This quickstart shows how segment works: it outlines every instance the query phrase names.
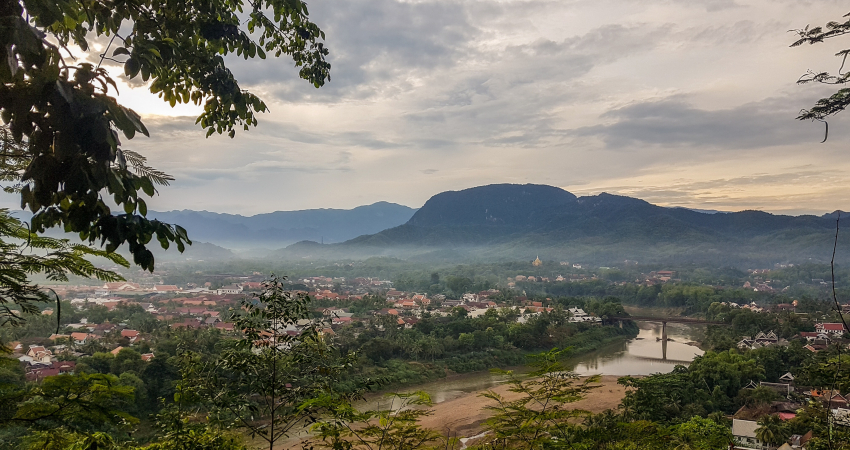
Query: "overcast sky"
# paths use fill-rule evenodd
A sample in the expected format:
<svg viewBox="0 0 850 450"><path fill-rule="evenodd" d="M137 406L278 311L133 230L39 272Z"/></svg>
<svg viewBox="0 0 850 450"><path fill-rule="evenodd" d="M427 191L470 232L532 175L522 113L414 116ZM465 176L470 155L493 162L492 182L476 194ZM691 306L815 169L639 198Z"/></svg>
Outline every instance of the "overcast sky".
<svg viewBox="0 0 850 450"><path fill-rule="evenodd" d="M309 0L310 17L326 31L333 80L320 90L299 79L289 59L232 62L241 85L261 95L271 107L256 129L229 137L206 138L193 121L197 111L189 106L172 110L142 88L122 89L119 100L142 113L153 137L140 137L124 144L148 156L151 164L178 178L148 205L154 210L197 209L244 214L325 207L348 208L383 200L418 207L435 193L494 183L535 183L559 186L580 196L608 192L638 197L660 205L726 210L754 209L797 214L850 208L850 117L833 119L829 141L822 145L823 124L795 121L796 113L836 89L794 83L806 70L837 71L841 61L832 55L850 40L789 49L796 36L788 30L839 19L850 7L840 1L696 0L643 1L639 0L475 1Z"/></svg>

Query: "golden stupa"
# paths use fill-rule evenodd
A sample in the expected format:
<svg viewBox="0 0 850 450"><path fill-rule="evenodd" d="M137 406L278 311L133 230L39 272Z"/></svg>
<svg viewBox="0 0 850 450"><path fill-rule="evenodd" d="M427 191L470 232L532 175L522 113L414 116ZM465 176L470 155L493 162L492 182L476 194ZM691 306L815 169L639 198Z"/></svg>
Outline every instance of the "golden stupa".
<svg viewBox="0 0 850 450"><path fill-rule="evenodd" d="M539 259L539 256L537 256L535 260L532 263L532 265L538 267L536 266L540 266L544 263Z"/></svg>

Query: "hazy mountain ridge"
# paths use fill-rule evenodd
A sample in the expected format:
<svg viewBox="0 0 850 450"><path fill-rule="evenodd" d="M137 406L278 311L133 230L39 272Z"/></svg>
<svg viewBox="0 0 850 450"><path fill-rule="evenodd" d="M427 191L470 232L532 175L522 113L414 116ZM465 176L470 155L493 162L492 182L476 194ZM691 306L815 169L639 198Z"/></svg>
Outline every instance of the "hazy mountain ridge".
<svg viewBox="0 0 850 450"><path fill-rule="evenodd" d="M414 258L443 254L464 255L465 259L504 259L533 258L536 254L549 259L614 262L626 259L671 261L715 262L719 264L747 264L810 259L827 262L830 257L835 229L834 214L793 216L776 215L759 211L708 214L683 208L660 207L639 199L609 194L579 197L556 187L535 185L491 185L435 195L405 224L370 235L364 235L340 244L322 246L295 244L280 253L281 257L350 258L380 255Z"/></svg>
<svg viewBox="0 0 850 450"><path fill-rule="evenodd" d="M364 234L372 234L407 222L417 210L413 208L388 202L378 202L350 209L315 209L295 211L280 211L251 216L188 210L160 212L154 211L149 212L148 216L170 223L180 224L187 230L191 239L210 242L229 248L247 248L255 246L278 248L301 240L323 241L327 243L342 242Z"/></svg>

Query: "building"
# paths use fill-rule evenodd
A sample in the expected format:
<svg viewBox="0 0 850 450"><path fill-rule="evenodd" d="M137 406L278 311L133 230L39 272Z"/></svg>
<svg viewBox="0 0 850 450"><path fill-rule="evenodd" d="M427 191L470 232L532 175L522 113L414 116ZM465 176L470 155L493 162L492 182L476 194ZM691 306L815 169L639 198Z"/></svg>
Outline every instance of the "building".
<svg viewBox="0 0 850 450"><path fill-rule="evenodd" d="M601 322L601 318L591 316L582 309L577 307L567 309L571 316L569 321L574 323L589 322Z"/></svg>
<svg viewBox="0 0 850 450"><path fill-rule="evenodd" d="M76 362L70 361L61 361L47 364L28 364L25 368L25 376L27 381L33 381L38 382L49 376L55 376L63 374L74 374Z"/></svg>
<svg viewBox="0 0 850 450"><path fill-rule="evenodd" d="M121 331L121 336L130 340L131 343L135 342L139 337L139 332L135 330L125 329Z"/></svg>
<svg viewBox="0 0 850 450"><path fill-rule="evenodd" d="M347 325L352 323L352 317L334 317L332 320L332 324L335 325Z"/></svg>
<svg viewBox="0 0 850 450"><path fill-rule="evenodd" d="M756 436L756 431L759 427L758 423L753 420L733 419L732 431L733 437L738 444L744 447L759 450L765 449L768 447L760 441Z"/></svg>
<svg viewBox="0 0 850 450"><path fill-rule="evenodd" d="M128 282L111 282L106 284L101 288L111 292L125 292L140 291L141 289L140 285L136 283Z"/></svg>
<svg viewBox="0 0 850 450"><path fill-rule="evenodd" d="M538 267L543 265L543 263L539 258L539 254L534 261L532 263L533 266Z"/></svg>
<svg viewBox="0 0 850 450"><path fill-rule="evenodd" d="M743 350L752 349L756 349L772 345L779 343L779 337L772 331L766 333L760 332L753 338L746 337L737 343L737 347Z"/></svg>
<svg viewBox="0 0 850 450"><path fill-rule="evenodd" d="M819 323L815 325L815 327L817 332L821 332L839 336L846 332L843 323Z"/></svg>
<svg viewBox="0 0 850 450"><path fill-rule="evenodd" d="M181 290L178 286L174 285L157 285L152 289L156 292L176 292Z"/></svg>
<svg viewBox="0 0 850 450"><path fill-rule="evenodd" d="M817 340L823 340L830 341L830 335L825 332L799 332L800 336L806 339L810 343Z"/></svg>
<svg viewBox="0 0 850 450"><path fill-rule="evenodd" d="M215 324L215 328L220 329L226 331L234 331L234 325L233 323L223 322L218 322Z"/></svg>
<svg viewBox="0 0 850 450"><path fill-rule="evenodd" d="M216 295L234 294L238 294L242 292L242 286L231 284L233 285L224 286L216 290Z"/></svg>
<svg viewBox="0 0 850 450"><path fill-rule="evenodd" d="M88 333L78 332L73 332L70 336L74 343L78 345L84 345L92 339L97 337L96 336Z"/></svg>
<svg viewBox="0 0 850 450"><path fill-rule="evenodd" d="M467 294L463 294L462 299L464 303L477 302L478 300L478 296L477 294L469 293L465 293Z"/></svg>
<svg viewBox="0 0 850 450"><path fill-rule="evenodd" d="M49 363L53 361L53 357L51 351L42 346L32 346L26 354L26 355L31 357L33 361L38 362L45 363Z"/></svg>

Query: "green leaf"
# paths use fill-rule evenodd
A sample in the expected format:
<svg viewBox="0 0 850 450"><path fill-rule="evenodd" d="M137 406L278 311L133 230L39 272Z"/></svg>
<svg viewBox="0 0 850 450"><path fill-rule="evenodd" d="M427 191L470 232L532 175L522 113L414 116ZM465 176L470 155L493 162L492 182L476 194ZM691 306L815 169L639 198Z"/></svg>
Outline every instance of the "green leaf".
<svg viewBox="0 0 850 450"><path fill-rule="evenodd" d="M155 191L153 184L149 178L145 177L140 177L141 188L147 195L152 197L154 195Z"/></svg>
<svg viewBox="0 0 850 450"><path fill-rule="evenodd" d="M139 71L141 70L141 66L138 60L134 57L130 57L124 64L124 74L130 78L133 78L138 75Z"/></svg>

